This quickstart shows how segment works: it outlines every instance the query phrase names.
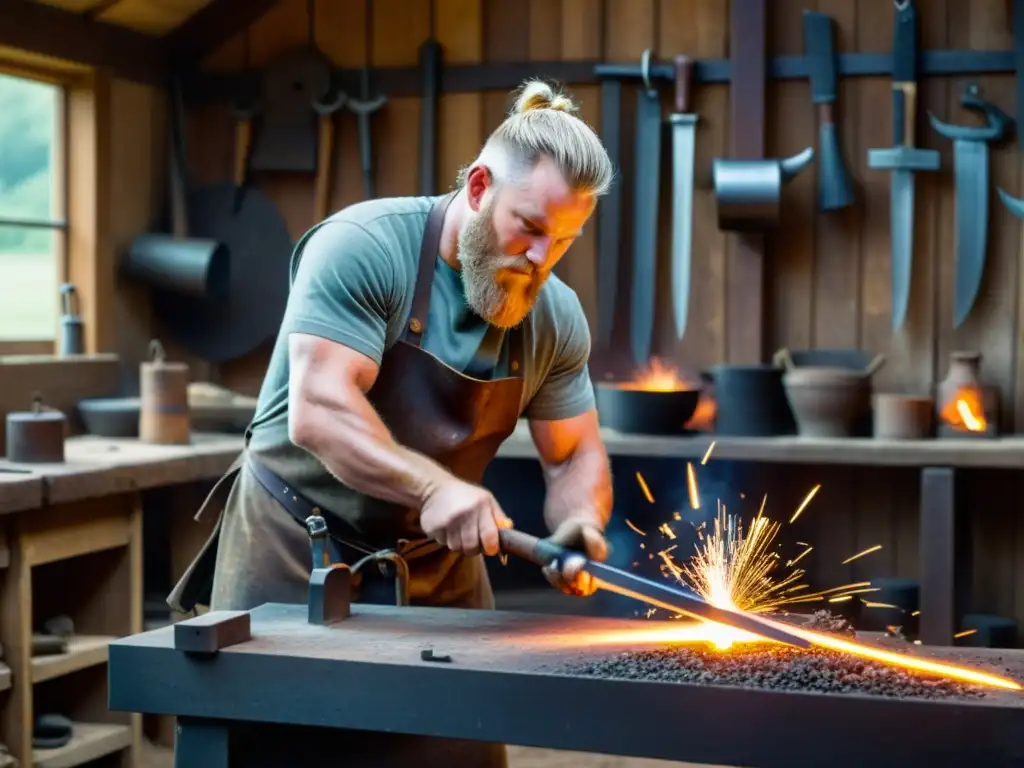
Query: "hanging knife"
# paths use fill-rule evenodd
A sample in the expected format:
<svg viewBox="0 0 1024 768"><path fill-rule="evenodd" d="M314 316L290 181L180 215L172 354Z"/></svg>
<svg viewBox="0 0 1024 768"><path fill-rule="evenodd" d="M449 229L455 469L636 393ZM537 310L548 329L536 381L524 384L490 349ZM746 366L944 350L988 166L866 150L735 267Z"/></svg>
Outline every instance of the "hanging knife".
<svg viewBox="0 0 1024 768"><path fill-rule="evenodd" d="M646 366L649 362L654 323L656 270L661 132L661 115L660 96L650 77L651 50L644 50L641 63L643 85L638 91L635 145L636 174L635 178L634 241L630 327L631 349L636 366Z"/></svg>
<svg viewBox="0 0 1024 768"><path fill-rule="evenodd" d="M564 561L568 556L575 556L584 560L583 570L595 580L599 588L642 601L650 605L705 620L727 625L772 640L806 649L812 645L807 640L788 631L783 623L771 621L749 613L717 607L690 591L641 577L606 564L588 560L581 554L523 532L511 529L500 529L499 533L501 552L514 555L541 567Z"/></svg>
<svg viewBox="0 0 1024 768"><path fill-rule="evenodd" d="M813 103L817 109L819 122L818 171L819 208L826 211L840 209L850 205L854 198L851 178L845 165L834 116L834 106L837 99L837 77L834 44L833 19L826 14L808 11L803 11L804 48L809 72Z"/></svg>
<svg viewBox="0 0 1024 768"><path fill-rule="evenodd" d="M674 58L675 80L675 111L669 118L673 134L673 183L672 286L677 339L682 340L686 329L690 291L692 242L694 160L695 150L695 135L698 116L690 111L690 102L693 60L685 55L679 55Z"/></svg>
<svg viewBox="0 0 1024 768"><path fill-rule="evenodd" d="M938 151L915 148L917 97L917 18L913 0L899 0L896 4L892 78L892 106L894 147L868 150L869 168L890 170L890 221L892 285L892 327L894 332L902 326L908 312L912 266L914 218L914 172L919 171L937 171L941 165Z"/></svg>
<svg viewBox="0 0 1024 768"><path fill-rule="evenodd" d="M954 299L954 328L960 327L973 307L983 276L986 253L989 215L988 196L988 169L989 163L988 142L1001 140L1013 121L999 107L981 98L977 86L967 85L961 99L961 107L982 113L986 120L985 126L966 126L943 123L929 112L929 122L938 134L954 142L955 232L956 273Z"/></svg>

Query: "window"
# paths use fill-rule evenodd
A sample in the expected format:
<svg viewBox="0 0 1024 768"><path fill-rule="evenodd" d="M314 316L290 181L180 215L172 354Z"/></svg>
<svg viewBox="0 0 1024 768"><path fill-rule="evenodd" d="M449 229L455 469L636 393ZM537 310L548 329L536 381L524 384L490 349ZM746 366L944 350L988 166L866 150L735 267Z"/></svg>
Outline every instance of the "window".
<svg viewBox="0 0 1024 768"><path fill-rule="evenodd" d="M0 73L0 342L52 341L55 337L59 310L59 282L65 273L65 183L63 153L63 114L64 92L61 86Z"/></svg>

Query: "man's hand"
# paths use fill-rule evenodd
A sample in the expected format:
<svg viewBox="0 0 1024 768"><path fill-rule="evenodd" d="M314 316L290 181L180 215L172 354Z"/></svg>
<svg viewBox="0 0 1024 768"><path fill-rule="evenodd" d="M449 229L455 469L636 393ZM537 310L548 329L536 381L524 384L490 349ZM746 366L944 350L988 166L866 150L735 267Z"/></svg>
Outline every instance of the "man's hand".
<svg viewBox="0 0 1024 768"><path fill-rule="evenodd" d="M467 555L475 555L482 552L487 555L496 555L499 551L499 528L512 528L512 522L504 513L494 496L484 488L453 478L434 489L427 497L421 509L420 523L426 535L452 550L462 552Z"/></svg>
<svg viewBox="0 0 1024 768"><path fill-rule="evenodd" d="M579 551L584 557L572 556L564 559L560 564L561 568L547 567L542 570L549 582L564 593L577 596L588 596L594 593L597 588L589 574L580 570L585 563L584 558L596 561L603 561L607 559L609 547L600 528L585 520L569 519L559 525L548 540L566 548Z"/></svg>

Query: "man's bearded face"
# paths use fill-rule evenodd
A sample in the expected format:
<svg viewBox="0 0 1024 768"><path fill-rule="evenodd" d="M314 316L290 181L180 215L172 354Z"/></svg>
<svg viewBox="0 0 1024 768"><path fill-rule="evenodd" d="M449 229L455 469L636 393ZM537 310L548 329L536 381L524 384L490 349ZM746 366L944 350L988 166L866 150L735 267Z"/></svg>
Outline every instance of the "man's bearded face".
<svg viewBox="0 0 1024 768"><path fill-rule="evenodd" d="M504 253L494 221L495 196L491 195L486 204L464 224L458 241L461 276L468 304L473 311L492 325L502 328L510 328L519 324L532 309L542 286L547 279L549 271L536 267L525 255L508 255Z"/></svg>

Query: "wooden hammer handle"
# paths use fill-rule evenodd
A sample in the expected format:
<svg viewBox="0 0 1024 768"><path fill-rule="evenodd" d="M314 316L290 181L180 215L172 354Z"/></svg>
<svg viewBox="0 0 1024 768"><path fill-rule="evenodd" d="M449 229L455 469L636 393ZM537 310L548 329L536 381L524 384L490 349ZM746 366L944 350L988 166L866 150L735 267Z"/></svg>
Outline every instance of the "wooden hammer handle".
<svg viewBox="0 0 1024 768"><path fill-rule="evenodd" d="M499 534L500 547L503 553L511 554L539 566L544 567L559 559L565 555L566 550L560 546L551 542L514 529L500 529Z"/></svg>

